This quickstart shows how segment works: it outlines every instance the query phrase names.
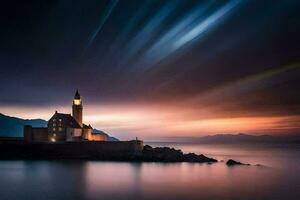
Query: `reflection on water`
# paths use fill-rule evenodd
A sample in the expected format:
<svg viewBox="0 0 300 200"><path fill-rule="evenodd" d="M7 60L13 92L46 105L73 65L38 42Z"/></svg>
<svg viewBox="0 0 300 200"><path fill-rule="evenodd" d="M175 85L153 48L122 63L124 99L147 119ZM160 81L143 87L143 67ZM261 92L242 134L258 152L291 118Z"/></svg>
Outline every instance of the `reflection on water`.
<svg viewBox="0 0 300 200"><path fill-rule="evenodd" d="M151 163L139 163L83 161L0 161L0 188L1 200L7 200L26 199L30 200L41 199L62 199L66 200L81 199L198 199L270 199L300 199L300 183L299 178L300 148L235 146L205 145L172 145L182 149L186 152L193 152L204 153L221 160L225 160L230 157L244 162L264 164L268 167L244 166L227 167L224 163L211 164L200 164L178 163L173 164Z"/></svg>

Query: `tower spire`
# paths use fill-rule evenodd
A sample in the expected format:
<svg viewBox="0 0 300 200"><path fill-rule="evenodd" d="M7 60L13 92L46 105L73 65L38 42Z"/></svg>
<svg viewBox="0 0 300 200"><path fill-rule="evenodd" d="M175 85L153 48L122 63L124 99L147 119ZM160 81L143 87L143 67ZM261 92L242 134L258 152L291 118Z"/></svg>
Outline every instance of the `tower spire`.
<svg viewBox="0 0 300 200"><path fill-rule="evenodd" d="M76 93L75 94L74 99L80 99L80 93L79 95L78 89L76 89Z"/></svg>
<svg viewBox="0 0 300 200"><path fill-rule="evenodd" d="M79 93L77 88L74 98L72 108L72 115L74 118L80 125L82 127L83 123L82 116L83 118L82 114L83 116L82 112L83 108L80 94Z"/></svg>

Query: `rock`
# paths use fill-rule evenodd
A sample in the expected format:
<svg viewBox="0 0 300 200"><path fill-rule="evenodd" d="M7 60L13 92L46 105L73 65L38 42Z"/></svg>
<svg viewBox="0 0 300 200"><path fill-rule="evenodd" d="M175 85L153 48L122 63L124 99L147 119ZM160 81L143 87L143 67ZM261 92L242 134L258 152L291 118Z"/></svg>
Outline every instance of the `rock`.
<svg viewBox="0 0 300 200"><path fill-rule="evenodd" d="M150 147L152 146L146 145L143 150L142 155L142 160L144 161L163 162L178 162L182 160L182 154L181 150L177 150L173 148L165 147L158 147L154 148Z"/></svg>
<svg viewBox="0 0 300 200"><path fill-rule="evenodd" d="M183 158L184 162L201 162L199 163L204 162L216 162L218 161L212 158L207 157L202 154L200 155L198 155L194 153L189 153L187 154L183 154Z"/></svg>
<svg viewBox="0 0 300 200"><path fill-rule="evenodd" d="M180 149L176 149L167 147L159 147L153 148L149 145L145 145L142 153L139 158L143 161L156 162L186 162L205 163L209 163L218 162L215 159L207 157L203 155L199 155L192 153L184 154Z"/></svg>
<svg viewBox="0 0 300 200"><path fill-rule="evenodd" d="M237 161L230 159L226 162L226 165L230 166L239 165L251 165L249 164L245 164L238 161Z"/></svg>
<svg viewBox="0 0 300 200"><path fill-rule="evenodd" d="M149 151L153 149L150 145L145 145L143 148L144 151Z"/></svg>
<svg viewBox="0 0 300 200"><path fill-rule="evenodd" d="M264 165L258 164L257 164L254 166L260 167L264 167Z"/></svg>

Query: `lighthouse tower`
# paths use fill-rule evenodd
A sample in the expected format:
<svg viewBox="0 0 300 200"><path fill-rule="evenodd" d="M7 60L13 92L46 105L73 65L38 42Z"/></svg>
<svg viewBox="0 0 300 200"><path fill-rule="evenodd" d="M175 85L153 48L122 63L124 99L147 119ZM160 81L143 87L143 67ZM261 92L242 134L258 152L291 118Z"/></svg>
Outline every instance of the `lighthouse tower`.
<svg viewBox="0 0 300 200"><path fill-rule="evenodd" d="M83 115L83 108L81 98L79 93L77 89L73 100L72 111L72 115L74 119L78 122L81 127L83 126L83 119L82 121Z"/></svg>

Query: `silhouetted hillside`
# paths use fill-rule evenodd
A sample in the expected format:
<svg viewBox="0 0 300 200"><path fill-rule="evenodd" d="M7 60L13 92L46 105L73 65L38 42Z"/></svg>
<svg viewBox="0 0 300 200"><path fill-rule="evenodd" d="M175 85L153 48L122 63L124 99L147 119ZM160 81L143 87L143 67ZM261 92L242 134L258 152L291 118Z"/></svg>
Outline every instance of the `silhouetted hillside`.
<svg viewBox="0 0 300 200"><path fill-rule="evenodd" d="M23 129L24 125L31 125L34 127L46 127L48 122L42 119L23 119L15 117L11 117L0 113L0 136L17 137L23 137ZM108 135L107 136L108 140L111 141L117 141L119 140L115 138L110 136L101 130L93 129L95 133Z"/></svg>
<svg viewBox="0 0 300 200"><path fill-rule="evenodd" d="M7 116L1 113L0 114L0 136L23 137L23 129L24 125L31 125L37 127L46 127L47 125L47 121L40 119L24 119L13 117Z"/></svg>

